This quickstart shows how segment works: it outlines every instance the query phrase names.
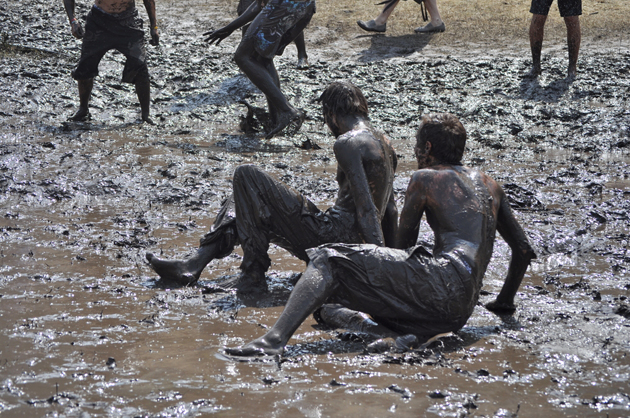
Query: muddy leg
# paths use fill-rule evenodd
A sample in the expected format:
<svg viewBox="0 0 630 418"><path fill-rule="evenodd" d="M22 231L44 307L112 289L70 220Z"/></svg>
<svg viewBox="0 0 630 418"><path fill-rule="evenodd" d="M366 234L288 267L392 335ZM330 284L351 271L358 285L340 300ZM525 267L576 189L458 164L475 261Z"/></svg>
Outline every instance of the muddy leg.
<svg viewBox="0 0 630 418"><path fill-rule="evenodd" d="M332 295L338 286L331 273L329 268L318 269L311 262L294 288L284 309L278 320L265 335L243 346L235 348L227 348L226 352L231 355L246 356L272 355L281 354L287 342L303 321Z"/></svg>
<svg viewBox="0 0 630 418"><path fill-rule="evenodd" d="M332 328L337 328L366 333L381 337L398 337L400 334L384 326L377 323L368 315L362 312L350 309L338 304L324 304L317 312L317 320L322 322Z"/></svg>
<svg viewBox="0 0 630 418"><path fill-rule="evenodd" d="M141 109L141 117L143 121L148 123L154 126L154 123L149 116L150 112L150 80L148 76L138 77L135 83L135 89L140 103Z"/></svg>
<svg viewBox="0 0 630 418"><path fill-rule="evenodd" d="M297 50L298 60L297 64L297 68L304 69L308 68L308 57L306 52L305 41L303 31L295 38L294 42L296 46Z"/></svg>
<svg viewBox="0 0 630 418"><path fill-rule="evenodd" d="M281 131L294 120L300 119L301 115L294 107L290 105L283 94L280 89L276 71L272 60L259 55L255 50L252 38L245 37L237 49L235 56L235 61L239 67L256 86L264 93L271 108L275 109L277 113L277 125L267 134L267 138L270 138Z"/></svg>
<svg viewBox="0 0 630 418"><path fill-rule="evenodd" d="M71 117L71 120L76 121L83 121L89 119L89 102L94 82L94 78L83 80L78 80L78 86L80 102L80 106L78 111Z"/></svg>
<svg viewBox="0 0 630 418"><path fill-rule="evenodd" d="M548 16L533 14L529 30L530 46L532 54L532 58L533 64L529 75L534 77L541 74L541 55L544 33L544 27L547 17Z"/></svg>
<svg viewBox="0 0 630 418"><path fill-rule="evenodd" d="M577 63L581 41L581 31L579 19L579 16L569 16L564 18L567 30L568 53L569 57L568 76L570 78L575 78L577 71Z"/></svg>
<svg viewBox="0 0 630 418"><path fill-rule="evenodd" d="M201 273L208 263L212 261L218 254L218 245L214 243L200 246L196 254L187 260L165 260L157 257L151 253L147 253L146 257L151 267L160 277L163 282L185 286L195 283L199 278Z"/></svg>

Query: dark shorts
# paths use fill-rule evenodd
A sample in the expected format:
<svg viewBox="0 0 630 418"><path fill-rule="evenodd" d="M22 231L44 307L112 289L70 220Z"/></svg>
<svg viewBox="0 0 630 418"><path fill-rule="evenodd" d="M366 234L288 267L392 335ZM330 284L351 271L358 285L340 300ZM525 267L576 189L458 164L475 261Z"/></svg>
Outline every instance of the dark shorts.
<svg viewBox="0 0 630 418"><path fill-rule="evenodd" d="M244 36L244 39L253 39L255 49L257 53L266 58L271 59L276 55L282 55L285 47L293 41L303 30L307 26L315 12L315 0L270 0L253 21Z"/></svg>
<svg viewBox="0 0 630 418"><path fill-rule="evenodd" d="M340 287L328 302L341 304L351 309L369 314L376 322L402 334L412 334L426 338L445 332L455 331L463 327L473 311L478 299L480 286L473 281L469 265L454 253L447 253L435 257L422 247L401 250L366 244L353 245L345 244L332 244L321 246L307 251L313 265L321 271L328 270Z"/></svg>
<svg viewBox="0 0 630 418"><path fill-rule="evenodd" d="M581 0L557 0L559 10L561 17L565 17L578 16L582 14L582 4ZM547 16L549 12L553 0L532 0L530 11L530 13L534 14Z"/></svg>
<svg viewBox="0 0 630 418"><path fill-rule="evenodd" d="M202 238L200 245L217 245L218 258L228 256L239 242L244 254L241 269L246 272L256 269L266 271L272 262L267 253L270 243L278 245L304 261L309 261L305 250L325 243L340 242L358 243L362 241L354 214L334 206L325 211L318 209L316 205L294 190L253 165L243 165L236 168L233 180L233 195L224 201L210 232Z"/></svg>
<svg viewBox="0 0 630 418"><path fill-rule="evenodd" d="M146 63L146 54L144 38L144 32L142 28L143 22L138 16L138 12L135 8L116 15L106 13L94 6L88 14L85 27L80 60L76 68L72 73L72 77L77 80L83 80L90 79L98 75L98 65L105 54L112 49L118 50L127 58L123 72L122 82L135 83L137 76L148 76L148 71Z"/></svg>

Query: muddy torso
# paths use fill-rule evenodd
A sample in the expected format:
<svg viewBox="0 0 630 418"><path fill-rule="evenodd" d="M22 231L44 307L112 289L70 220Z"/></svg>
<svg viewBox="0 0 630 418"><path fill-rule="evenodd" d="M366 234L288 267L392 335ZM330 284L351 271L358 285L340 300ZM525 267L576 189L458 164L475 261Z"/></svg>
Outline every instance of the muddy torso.
<svg viewBox="0 0 630 418"><path fill-rule="evenodd" d="M353 130L341 136L336 141L352 141L353 152L361 153L362 167L367 179L373 201L379 214L379 218L382 219L390 197L393 192L393 181L397 162L395 153L388 139L380 133L365 129ZM335 206L355 214L356 208L347 174L342 166L338 164L337 171L337 181L339 185L339 191Z"/></svg>
<svg viewBox="0 0 630 418"><path fill-rule="evenodd" d="M105 13L116 14L121 13L135 7L135 0L95 0L95 5L102 9Z"/></svg>
<svg viewBox="0 0 630 418"><path fill-rule="evenodd" d="M442 166L442 168L427 170L430 177L423 180L426 184L426 218L435 234L434 255L437 256L443 253L455 253L463 258L471 266L473 275L478 281L482 278L492 254L497 222L497 215L501 199L500 189L493 180L481 172L462 166Z"/></svg>

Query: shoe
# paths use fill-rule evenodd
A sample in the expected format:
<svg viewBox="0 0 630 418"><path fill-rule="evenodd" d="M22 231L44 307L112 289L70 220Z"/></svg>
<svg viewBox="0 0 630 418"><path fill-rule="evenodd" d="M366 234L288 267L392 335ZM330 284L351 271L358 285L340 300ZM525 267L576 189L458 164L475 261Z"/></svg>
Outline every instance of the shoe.
<svg viewBox="0 0 630 418"><path fill-rule="evenodd" d="M362 29L369 32L378 32L382 33L386 31L386 23L380 24L380 25L375 22L375 20L364 21L358 20L360 21L357 21L358 26Z"/></svg>
<svg viewBox="0 0 630 418"><path fill-rule="evenodd" d="M430 23L423 27L419 27L414 30L414 32L419 33L427 33L440 32L444 32L445 30L445 25L443 21L441 25L436 26L432 26L434 25L430 21Z"/></svg>

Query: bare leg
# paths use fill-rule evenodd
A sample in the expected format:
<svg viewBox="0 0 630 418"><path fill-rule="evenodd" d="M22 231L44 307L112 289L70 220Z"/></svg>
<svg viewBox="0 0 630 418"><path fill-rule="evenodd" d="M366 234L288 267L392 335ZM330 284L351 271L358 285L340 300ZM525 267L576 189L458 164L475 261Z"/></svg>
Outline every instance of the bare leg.
<svg viewBox="0 0 630 418"><path fill-rule="evenodd" d="M309 263L308 267L296 285L290 296L285 308L277 321L265 335L243 346L235 348L227 348L226 352L231 355L248 356L271 355L281 354L289 339L306 318L319 307L334 293L338 286L331 273L328 269L321 271Z"/></svg>
<svg viewBox="0 0 630 418"><path fill-rule="evenodd" d="M135 83L135 89L140 103L141 109L141 116L142 120L152 125L155 123L149 118L150 110L150 80L148 76L146 77L138 77Z"/></svg>
<svg viewBox="0 0 630 418"><path fill-rule="evenodd" d="M213 243L208 245L200 246L195 255L187 260L173 260L171 261L158 258L151 253L147 253L146 257L152 269L159 275L161 280L165 282L184 286L195 283L199 278L201 273L208 263L209 263L216 257L218 250L217 245Z"/></svg>
<svg viewBox="0 0 630 418"><path fill-rule="evenodd" d="M443 22L440 15L437 5L437 0L425 0L424 2L427 10L431 18L431 22L432 26L436 27L442 25Z"/></svg>
<svg viewBox="0 0 630 418"><path fill-rule="evenodd" d="M568 77L575 77L577 72L577 63L581 41L581 31L579 19L579 16L570 16L564 18L567 30L567 36L569 60L568 73Z"/></svg>
<svg viewBox="0 0 630 418"><path fill-rule="evenodd" d="M388 19L396 7L399 2L399 0L394 1L394 2L386 4L384 8L380 14L374 20L376 23L380 25L386 23Z"/></svg>
<svg viewBox="0 0 630 418"><path fill-rule="evenodd" d="M71 120L76 121L81 121L86 120L89 116L89 102L94 82L94 78L83 80L78 80L78 86L80 102L80 106L78 111L71 117Z"/></svg>
<svg viewBox="0 0 630 418"><path fill-rule="evenodd" d="M541 55L544 33L544 27L547 17L548 16L533 14L531 22L529 32L530 46L532 54L532 58L533 64L529 75L536 76L541 75Z"/></svg>
<svg viewBox="0 0 630 418"><path fill-rule="evenodd" d="M362 312L350 309L338 304L325 304L319 310L316 315L324 324L332 328L337 328L366 333L381 337L398 337L400 334L382 325L377 323L366 314Z"/></svg>
<svg viewBox="0 0 630 418"><path fill-rule="evenodd" d="M298 60L297 67L300 69L304 69L308 67L308 57L306 52L305 41L303 32L299 32L301 33L295 38L294 42L296 46L297 50Z"/></svg>
<svg viewBox="0 0 630 418"><path fill-rule="evenodd" d="M292 106L288 102L279 87L275 67L272 60L262 57L255 52L253 43L249 38L245 37L237 49L235 56L235 61L239 67L253 83L257 87L265 94L271 110L272 107L277 113L277 126L267 135L268 139L281 131L294 120L300 118L300 113Z"/></svg>

